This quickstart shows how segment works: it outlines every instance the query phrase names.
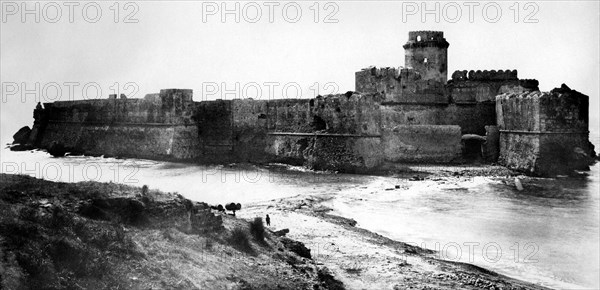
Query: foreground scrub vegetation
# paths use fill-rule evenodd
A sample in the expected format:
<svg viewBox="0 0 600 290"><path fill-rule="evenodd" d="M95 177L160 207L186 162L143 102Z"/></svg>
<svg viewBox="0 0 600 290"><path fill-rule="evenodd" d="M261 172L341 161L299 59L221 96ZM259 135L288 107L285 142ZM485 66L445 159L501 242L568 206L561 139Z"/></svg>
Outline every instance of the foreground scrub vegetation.
<svg viewBox="0 0 600 290"><path fill-rule="evenodd" d="M324 265L317 265L311 258L303 244L284 237L278 237L264 227L260 218L250 222L213 211L205 204L190 201L179 195L117 184L89 182L77 183L56 183L23 176L0 174L0 289L344 289L343 284L335 279Z"/></svg>

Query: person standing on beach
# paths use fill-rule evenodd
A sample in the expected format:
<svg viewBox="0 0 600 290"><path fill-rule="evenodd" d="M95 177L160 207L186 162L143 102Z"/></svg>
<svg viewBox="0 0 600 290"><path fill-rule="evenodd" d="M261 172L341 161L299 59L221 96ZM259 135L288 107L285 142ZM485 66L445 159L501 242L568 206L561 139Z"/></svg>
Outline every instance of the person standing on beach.
<svg viewBox="0 0 600 290"><path fill-rule="evenodd" d="M270 226L270 218L268 214L267 214L265 219L266 221L267 226Z"/></svg>

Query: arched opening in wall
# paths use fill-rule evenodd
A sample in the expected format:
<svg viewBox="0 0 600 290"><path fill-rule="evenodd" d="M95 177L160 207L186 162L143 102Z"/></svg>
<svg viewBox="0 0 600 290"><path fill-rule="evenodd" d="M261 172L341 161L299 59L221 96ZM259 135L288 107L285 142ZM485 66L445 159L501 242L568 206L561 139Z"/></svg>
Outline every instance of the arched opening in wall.
<svg viewBox="0 0 600 290"><path fill-rule="evenodd" d="M421 40L421 36L417 36L416 40L418 41L416 42L420 42Z"/></svg>
<svg viewBox="0 0 600 290"><path fill-rule="evenodd" d="M423 63L428 63L428 58L424 58Z"/></svg>
<svg viewBox="0 0 600 290"><path fill-rule="evenodd" d="M462 154L465 161L474 163L478 163L483 161L483 146L486 140L487 139L483 136L472 134L467 134L462 136Z"/></svg>

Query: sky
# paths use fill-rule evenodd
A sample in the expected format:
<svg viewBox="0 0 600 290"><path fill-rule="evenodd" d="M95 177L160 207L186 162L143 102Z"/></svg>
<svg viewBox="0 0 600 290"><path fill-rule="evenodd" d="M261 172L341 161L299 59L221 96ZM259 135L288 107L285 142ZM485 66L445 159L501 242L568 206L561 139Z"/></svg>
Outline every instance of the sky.
<svg viewBox="0 0 600 290"><path fill-rule="evenodd" d="M32 112L37 102L80 99L107 98L110 93L121 93L136 98L168 88L193 88L195 101L222 98L226 99L250 97L257 99L274 98L314 97L319 94L342 93L354 89L354 72L370 66L397 67L405 65L403 45L407 40L409 30L442 30L448 42L448 77L456 70L484 70L517 69L521 78L538 78L542 92L564 84L590 96L590 130L596 134L599 129L600 10L598 1L490 2L353 1L241 2L202 1L92 2L35 2L1 1L0 44L0 76L2 87L0 139L2 143L10 142L16 129L33 124Z"/></svg>

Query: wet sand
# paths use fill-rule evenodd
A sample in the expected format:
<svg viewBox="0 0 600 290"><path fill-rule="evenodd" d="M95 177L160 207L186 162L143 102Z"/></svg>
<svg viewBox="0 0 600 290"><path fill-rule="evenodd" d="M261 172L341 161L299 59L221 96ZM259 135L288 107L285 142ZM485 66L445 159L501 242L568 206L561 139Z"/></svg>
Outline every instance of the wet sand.
<svg viewBox="0 0 600 290"><path fill-rule="evenodd" d="M372 232L357 227L354 220L341 217L331 214L332 209L322 205L335 196L332 192L308 196L304 195L256 203L246 206L237 216L245 218L251 218L269 213L271 220L270 230L290 229L287 236L304 243L311 251L316 262L325 266L349 289L548 289L541 286L513 279L473 265L442 260L435 258L435 252L393 240Z"/></svg>

